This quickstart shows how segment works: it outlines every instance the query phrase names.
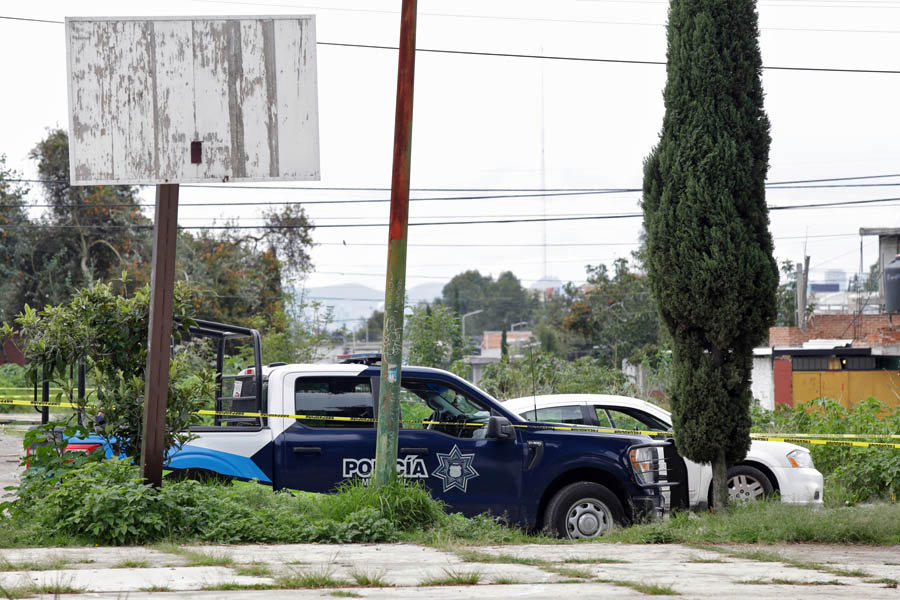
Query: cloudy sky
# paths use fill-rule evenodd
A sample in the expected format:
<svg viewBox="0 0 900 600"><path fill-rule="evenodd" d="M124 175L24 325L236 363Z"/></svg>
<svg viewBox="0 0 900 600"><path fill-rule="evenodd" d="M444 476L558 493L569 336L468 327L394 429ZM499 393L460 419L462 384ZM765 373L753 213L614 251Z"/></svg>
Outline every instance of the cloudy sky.
<svg viewBox="0 0 900 600"><path fill-rule="evenodd" d="M468 268L494 275L510 269L529 285L546 274L567 281L584 281L586 264L610 263L636 249L641 226L638 192L584 193L580 190L641 188L642 160L656 141L663 114L664 65L565 59L569 58L664 62L667 1L657 0L419 1L418 48L553 57L547 59L421 52L417 55L412 177L412 191L411 223L622 215L626 218L525 223L410 226L407 285L443 281ZM759 0L763 64L810 69L767 69L763 81L772 129L769 182L845 179L769 190L767 201L776 207L900 197L900 174L900 163L900 0ZM256 224L261 209L245 203L303 202L315 224L314 270L305 282L309 287L352 282L383 288L388 228L348 226L387 222L397 58L395 50L318 45L318 67L322 180L290 190L181 189L180 225L198 226L232 216L245 225ZM0 18L0 52L5 90L0 94L0 153L27 178L37 176L27 153L50 127L68 128L64 31L62 24L13 20ZM60 21L67 16L131 16L315 14L319 42L395 46L399 35L399 0L339 1L316 4L212 0L157 1L151 5L88 0L3 3L0 16ZM771 220L777 259L801 260L804 248L811 257L812 280L824 279L829 268L857 272L860 262L859 227L900 227L898 201L772 211ZM865 268L876 259L876 238L862 238ZM315 187L372 188L325 192ZM37 185L29 198L38 205L42 199ZM569 195L537 196L542 188ZM358 199L385 200L381 202L337 204ZM142 198L152 204L152 188L145 188Z"/></svg>

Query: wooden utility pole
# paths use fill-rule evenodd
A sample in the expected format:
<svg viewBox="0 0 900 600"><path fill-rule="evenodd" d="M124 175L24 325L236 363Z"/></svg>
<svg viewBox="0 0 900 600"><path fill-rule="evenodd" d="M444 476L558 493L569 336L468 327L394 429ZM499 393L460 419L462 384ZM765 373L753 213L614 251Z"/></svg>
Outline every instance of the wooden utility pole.
<svg viewBox="0 0 900 600"><path fill-rule="evenodd" d="M162 184L157 186L152 264L150 310L148 332L148 350L143 417L143 432L140 463L142 477L153 486L160 487L162 480L162 469L165 451L165 418L169 380L169 355L173 313L174 277L177 234L177 220L179 184Z"/></svg>
<svg viewBox="0 0 900 600"><path fill-rule="evenodd" d="M804 264L796 263L796 292L797 326L802 330L806 330L806 316L808 276L810 256L804 256Z"/></svg>
<svg viewBox="0 0 900 600"><path fill-rule="evenodd" d="M381 382L379 391L376 451L373 485L380 486L387 484L396 469L400 413L399 403L402 353L403 313L404 309L411 154L416 25L416 0L402 0L401 17L391 195L381 374Z"/></svg>

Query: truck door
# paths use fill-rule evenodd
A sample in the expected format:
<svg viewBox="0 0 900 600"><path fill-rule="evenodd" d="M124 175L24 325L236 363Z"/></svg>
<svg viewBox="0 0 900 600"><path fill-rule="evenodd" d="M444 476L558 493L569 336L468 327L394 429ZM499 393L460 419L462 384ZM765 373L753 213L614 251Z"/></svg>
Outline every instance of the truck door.
<svg viewBox="0 0 900 600"><path fill-rule="evenodd" d="M285 381L285 410L293 409L293 413L311 418L293 420L280 436L276 450L281 457L282 485L287 488L314 492L330 492L343 480L355 476L368 477L374 464L375 438L373 381L368 377L329 374L325 375L294 375ZM293 389L293 407L289 406L287 397Z"/></svg>
<svg viewBox="0 0 900 600"><path fill-rule="evenodd" d="M487 423L492 414L490 407L462 385L424 377L402 377L401 382L401 420L398 469L407 477L422 481L430 488L433 496L449 504L452 510L469 516L489 511L496 516L506 515L512 520L519 520L521 512L521 488L525 457L524 445L517 440L486 439Z"/></svg>

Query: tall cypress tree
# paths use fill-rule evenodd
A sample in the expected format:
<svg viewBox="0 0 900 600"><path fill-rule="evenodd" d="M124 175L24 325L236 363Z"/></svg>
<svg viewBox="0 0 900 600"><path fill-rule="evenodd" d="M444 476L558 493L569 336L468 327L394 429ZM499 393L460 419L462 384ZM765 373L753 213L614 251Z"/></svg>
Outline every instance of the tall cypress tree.
<svg viewBox="0 0 900 600"><path fill-rule="evenodd" d="M750 378L753 346L763 342L776 314L777 265L773 257L764 185L768 164L769 122L764 111L756 0L671 0L668 26L667 81L664 93L665 114L659 143L645 161L643 193L644 224L647 235L648 275L663 319L673 339L674 376L673 418L679 452L695 461L713 463L715 506L727 503L727 468L745 456L750 444Z"/></svg>

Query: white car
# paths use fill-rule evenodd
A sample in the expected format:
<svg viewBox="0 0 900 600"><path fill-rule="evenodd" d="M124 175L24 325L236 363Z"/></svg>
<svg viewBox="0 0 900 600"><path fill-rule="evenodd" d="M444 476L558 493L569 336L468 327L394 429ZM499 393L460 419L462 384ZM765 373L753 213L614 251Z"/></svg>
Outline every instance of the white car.
<svg viewBox="0 0 900 600"><path fill-rule="evenodd" d="M798 445L783 442L753 441L745 459L728 470L729 493L733 500L755 500L777 492L783 502L793 504L823 504L823 476L814 466L808 450ZM522 397L505 401L504 406L525 420L629 430L672 431L672 421L670 412L648 402L624 396L591 394L560 394ZM692 508L704 508L710 504L712 496L712 467L708 464L699 464L685 459L688 475L688 487L689 503Z"/></svg>

